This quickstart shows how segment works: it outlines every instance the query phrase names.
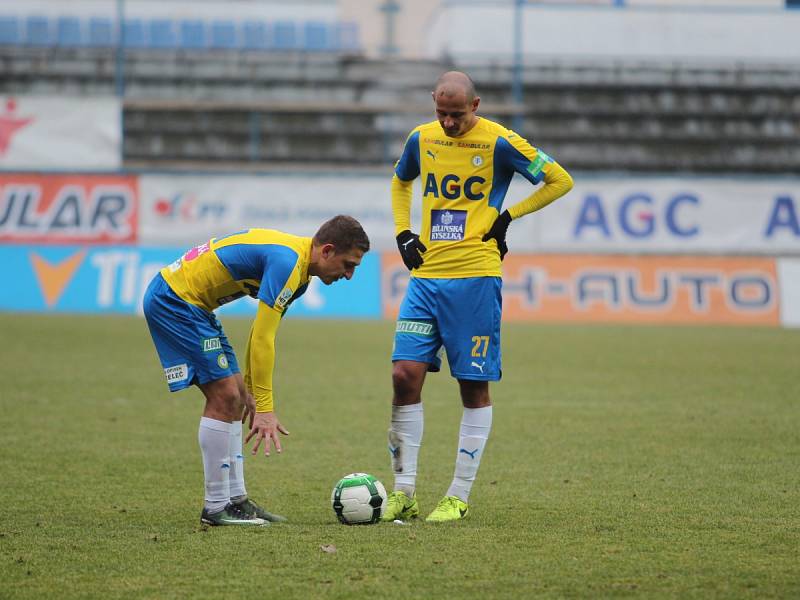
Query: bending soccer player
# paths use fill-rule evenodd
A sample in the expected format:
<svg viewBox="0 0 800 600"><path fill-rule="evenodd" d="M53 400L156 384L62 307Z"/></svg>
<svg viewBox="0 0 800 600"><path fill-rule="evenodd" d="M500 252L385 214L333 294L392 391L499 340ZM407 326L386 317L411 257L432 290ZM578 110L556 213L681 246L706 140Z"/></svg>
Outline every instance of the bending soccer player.
<svg viewBox="0 0 800 600"><path fill-rule="evenodd" d="M265 510L248 498L244 480L242 442L242 422L249 418L249 433L245 441L254 440L253 455L263 443L263 453L269 457L272 448L281 453L279 434L289 435L274 411L272 378L274 365L276 331L283 315L290 304L305 292L313 275L328 285L342 278L349 280L369 248L369 240L359 223L350 216L337 216L323 224L312 238L296 236L269 229L252 229L213 239L189 251L158 274L149 285L144 298L144 313L171 392L197 385L206 398L198 434L205 474L205 502L200 521L209 525L264 525L287 520ZM257 313L249 336L243 378L231 346L213 311L221 305L247 295L258 299Z"/></svg>
<svg viewBox="0 0 800 600"><path fill-rule="evenodd" d="M411 278L398 314L393 355L393 396L389 446L395 478L394 490L389 496L383 520L410 519L420 514L415 492L418 454L423 434L422 388L427 372L441 369L440 348L445 348L452 376L458 380L463 411L453 480L444 497L426 519L437 523L466 517L469 497L492 425L492 407L488 383L501 378L501 350L500 345L502 261L507 252L506 233L511 221L540 209L567 193L573 186L571 176L548 155L534 147L516 133L476 114L480 101L470 77L460 72L447 72L440 77L433 92L436 120L414 128L396 165L391 190L397 245ZM519 173L533 184L545 184L506 211L502 202L514 173ZM422 228L420 234L411 232L410 213L413 180L422 177Z"/></svg>

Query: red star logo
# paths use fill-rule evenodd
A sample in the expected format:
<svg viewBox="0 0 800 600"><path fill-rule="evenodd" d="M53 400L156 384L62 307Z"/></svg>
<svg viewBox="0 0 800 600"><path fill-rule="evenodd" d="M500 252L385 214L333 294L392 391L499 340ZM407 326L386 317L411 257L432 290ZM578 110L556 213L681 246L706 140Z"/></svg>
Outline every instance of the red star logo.
<svg viewBox="0 0 800 600"><path fill-rule="evenodd" d="M12 136L19 130L30 124L34 120L32 117L20 119L15 117L13 113L16 111L16 103L13 98L9 98L6 103L6 110L5 114L0 115L0 156L4 156L6 153L10 144Z"/></svg>
<svg viewBox="0 0 800 600"><path fill-rule="evenodd" d="M156 214L162 217L166 217L171 215L172 209L172 205L168 199L159 198L156 202L154 208Z"/></svg>

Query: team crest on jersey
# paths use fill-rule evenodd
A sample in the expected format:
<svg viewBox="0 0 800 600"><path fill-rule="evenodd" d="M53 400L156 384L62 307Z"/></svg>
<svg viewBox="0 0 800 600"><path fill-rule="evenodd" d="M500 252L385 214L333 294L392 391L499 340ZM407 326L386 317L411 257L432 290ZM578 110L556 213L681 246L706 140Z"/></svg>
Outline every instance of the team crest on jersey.
<svg viewBox="0 0 800 600"><path fill-rule="evenodd" d="M225 354L223 353L222 353L218 355L217 360L218 366L222 369L227 369L229 365L228 360Z"/></svg>
<svg viewBox="0 0 800 600"><path fill-rule="evenodd" d="M471 161L473 166L476 167L480 167L483 163L483 158L479 155L474 155Z"/></svg>
<svg viewBox="0 0 800 600"><path fill-rule="evenodd" d="M286 286L278 296L275 301L275 305L282 308L286 306L292 297L293 295L293 290Z"/></svg>
<svg viewBox="0 0 800 600"><path fill-rule="evenodd" d="M431 226L430 241L459 241L464 239L466 225L467 211L463 210L431 210Z"/></svg>

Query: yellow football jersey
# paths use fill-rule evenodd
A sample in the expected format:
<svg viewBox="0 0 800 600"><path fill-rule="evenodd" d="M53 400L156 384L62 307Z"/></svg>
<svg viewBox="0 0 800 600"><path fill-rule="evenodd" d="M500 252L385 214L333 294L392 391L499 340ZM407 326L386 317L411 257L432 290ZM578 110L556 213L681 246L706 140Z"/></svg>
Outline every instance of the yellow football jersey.
<svg viewBox="0 0 800 600"><path fill-rule="evenodd" d="M423 124L413 130L406 141L402 156L396 164L392 190L396 234L410 227L410 183L419 176L422 190L422 221L420 239L427 248L422 266L412 272L412 276L427 278L459 278L502 275L500 255L495 241L482 242L483 238L502 209L503 202L514 173L519 173L533 184L560 179L565 184L548 195L547 202L535 204L533 211L566 192L571 186L571 178L548 155L529 144L524 138L496 123L481 117L467 133L458 137L447 137L438 121ZM515 218L531 210L525 210L511 216Z"/></svg>
<svg viewBox="0 0 800 600"><path fill-rule="evenodd" d="M260 300L248 342L244 364L244 380L247 388L253 394L258 412L269 412L273 410L273 376L275 353L275 335L282 316L288 306L306 291L310 278L308 271L311 255L312 239L266 229L251 229L214 239L190 250L172 264L162 269L161 274L173 291L187 302L211 312L221 305L246 295Z"/></svg>
<svg viewBox="0 0 800 600"><path fill-rule="evenodd" d="M251 229L219 238L215 238L186 252L182 257L160 271L162 276L177 295L188 302L211 312L221 305L246 295L258 299L282 313L289 303L304 293L309 281L308 269L311 247L311 238L300 237L270 229Z"/></svg>

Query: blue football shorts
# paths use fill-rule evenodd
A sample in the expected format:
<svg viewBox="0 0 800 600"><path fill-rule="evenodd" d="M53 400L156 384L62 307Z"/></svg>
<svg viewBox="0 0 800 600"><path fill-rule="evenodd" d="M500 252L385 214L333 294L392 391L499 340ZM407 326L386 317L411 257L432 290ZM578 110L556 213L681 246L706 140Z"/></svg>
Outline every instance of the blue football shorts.
<svg viewBox="0 0 800 600"><path fill-rule="evenodd" d="M162 364L170 391L178 391L196 383L202 384L227 377L240 372L236 358L221 325L214 314L190 304L177 296L159 273L153 279L147 289L143 301L143 309L153 341Z"/></svg>
<svg viewBox="0 0 800 600"><path fill-rule="evenodd" d="M428 363L430 371L439 371L441 367L441 348L446 351L451 373L456 379L496 381L502 378L500 336L502 305L502 279L498 277L482 277L451 279L428 279L411 277L399 311L394 341L392 360L409 360Z"/></svg>

